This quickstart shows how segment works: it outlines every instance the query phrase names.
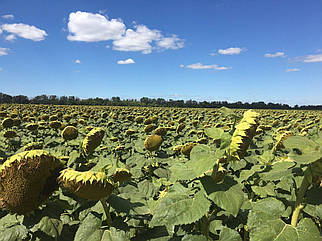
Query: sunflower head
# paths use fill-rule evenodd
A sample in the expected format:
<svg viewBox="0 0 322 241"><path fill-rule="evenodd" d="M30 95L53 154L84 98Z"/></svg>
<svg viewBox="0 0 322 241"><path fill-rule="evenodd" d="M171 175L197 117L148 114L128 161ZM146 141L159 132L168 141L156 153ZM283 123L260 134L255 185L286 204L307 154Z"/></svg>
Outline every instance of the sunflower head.
<svg viewBox="0 0 322 241"><path fill-rule="evenodd" d="M163 141L161 136L157 135L149 135L151 136L147 136L144 142L144 146L146 150L150 151L154 151L158 150L162 143L162 141Z"/></svg>
<svg viewBox="0 0 322 241"><path fill-rule="evenodd" d="M58 188L57 177L60 171L63 167L63 163L56 157L43 150L33 150L27 151L15 155L9 158L0 168L0 207L4 208L12 212L19 214L25 214L37 208Z"/></svg>
<svg viewBox="0 0 322 241"><path fill-rule="evenodd" d="M64 187L79 197L86 199L93 200L99 200L103 198L108 197L112 192L114 188L114 183L112 179L108 178L104 172L100 172L88 171L82 172L76 171L72 169L64 169L59 177L59 182Z"/></svg>
<svg viewBox="0 0 322 241"><path fill-rule="evenodd" d="M99 127L97 128L93 128L86 136L83 141L82 146L83 152L87 155L91 153L100 145L105 133L104 129Z"/></svg>

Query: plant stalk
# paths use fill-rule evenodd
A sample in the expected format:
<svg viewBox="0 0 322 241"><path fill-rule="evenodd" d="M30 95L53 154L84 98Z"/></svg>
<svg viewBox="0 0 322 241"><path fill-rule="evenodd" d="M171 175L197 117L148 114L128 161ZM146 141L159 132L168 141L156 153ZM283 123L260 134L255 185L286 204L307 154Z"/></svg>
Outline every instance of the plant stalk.
<svg viewBox="0 0 322 241"><path fill-rule="evenodd" d="M304 206L302 203L306 192L310 184L309 180L308 175L311 175L311 173L307 171L306 171L300 187L297 194L296 199L295 205L291 220L291 224L294 228L297 225L300 213Z"/></svg>
<svg viewBox="0 0 322 241"><path fill-rule="evenodd" d="M107 225L110 226L112 225L112 220L110 214L110 206L111 205L107 204L107 199L103 198L104 199L100 199L100 201L104 209L106 216L107 221Z"/></svg>

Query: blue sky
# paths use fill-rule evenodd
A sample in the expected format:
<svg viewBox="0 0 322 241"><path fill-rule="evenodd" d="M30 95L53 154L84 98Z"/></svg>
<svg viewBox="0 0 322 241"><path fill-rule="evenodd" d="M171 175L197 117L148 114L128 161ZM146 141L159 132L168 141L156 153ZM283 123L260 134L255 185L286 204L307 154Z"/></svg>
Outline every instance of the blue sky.
<svg viewBox="0 0 322 241"><path fill-rule="evenodd" d="M221 100L250 102L259 101L293 104L322 104L322 1L278 0L265 1L251 0L165 0L161 1L125 0L116 1L96 0L55 0L0 0L0 92L13 95L22 94L32 97L40 94L73 95L83 98L94 97L110 98L115 95L124 98L159 97L167 99Z"/></svg>

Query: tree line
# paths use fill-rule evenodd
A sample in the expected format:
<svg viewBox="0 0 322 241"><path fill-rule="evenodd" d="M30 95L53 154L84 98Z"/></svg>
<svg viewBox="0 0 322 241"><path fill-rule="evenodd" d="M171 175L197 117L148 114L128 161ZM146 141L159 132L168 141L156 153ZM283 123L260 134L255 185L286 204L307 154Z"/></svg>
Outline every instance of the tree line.
<svg viewBox="0 0 322 241"><path fill-rule="evenodd" d="M206 101L184 100L178 100L158 98L153 98L143 97L139 100L135 99L120 99L120 97L104 98L91 98L83 99L73 96L42 95L36 96L32 98L22 95L12 96L4 93L0 93L0 104L8 103L21 104L31 104L76 105L95 105L118 106L130 106L165 107L174 107L197 108L215 108L226 107L230 108L257 109L291 109L314 110L322 110L322 105L304 105L300 106L296 105L292 107L287 104L275 103L266 103L262 101L249 103L239 101L230 103L226 101Z"/></svg>

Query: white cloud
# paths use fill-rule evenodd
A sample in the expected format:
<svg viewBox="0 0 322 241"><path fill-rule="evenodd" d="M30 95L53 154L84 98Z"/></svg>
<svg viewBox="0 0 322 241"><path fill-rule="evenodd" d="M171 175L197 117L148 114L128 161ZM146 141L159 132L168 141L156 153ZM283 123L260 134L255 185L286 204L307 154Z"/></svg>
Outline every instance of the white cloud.
<svg viewBox="0 0 322 241"><path fill-rule="evenodd" d="M82 62L78 59L76 59L75 62L76 64L80 64Z"/></svg>
<svg viewBox="0 0 322 241"><path fill-rule="evenodd" d="M98 13L102 15L106 13L107 10L105 9L97 11L100 12Z"/></svg>
<svg viewBox="0 0 322 241"><path fill-rule="evenodd" d="M293 68L291 69L286 69L286 72L296 72L301 70L298 68Z"/></svg>
<svg viewBox="0 0 322 241"><path fill-rule="evenodd" d="M1 48L0 46L0 56L3 56L8 54L8 50L10 49L6 48Z"/></svg>
<svg viewBox="0 0 322 241"><path fill-rule="evenodd" d="M155 41L163 39L162 38L160 31L156 30L151 30L145 26L143 25L134 26L136 30L131 29L127 29L125 35L121 38L117 40L113 41L113 49L120 51L142 51L142 53L147 54L151 53L152 51L152 44L151 46L152 41Z"/></svg>
<svg viewBox="0 0 322 241"><path fill-rule="evenodd" d="M73 41L78 41L93 42L111 40L119 39L125 31L125 25L121 20L115 19L108 20L106 17L100 14L96 14L85 12L78 11L70 13L69 18L68 26L69 34L67 37L68 40Z"/></svg>
<svg viewBox="0 0 322 241"><path fill-rule="evenodd" d="M232 47L231 48L223 49L219 49L218 52L219 54L226 55L231 55L240 54L243 50L242 48Z"/></svg>
<svg viewBox="0 0 322 241"><path fill-rule="evenodd" d="M269 53L265 54L264 57L269 58L282 57L286 57L285 53L283 52L277 52L273 54Z"/></svg>
<svg viewBox="0 0 322 241"><path fill-rule="evenodd" d="M184 46L184 41L181 39L176 36L178 35L172 35L172 37L164 37L160 40L157 43L158 46L165 49L176 49L183 48Z"/></svg>
<svg viewBox="0 0 322 241"><path fill-rule="evenodd" d="M180 68L184 68L186 66L184 64L180 64L179 66Z"/></svg>
<svg viewBox="0 0 322 241"><path fill-rule="evenodd" d="M10 14L6 14L8 15L2 15L1 17L5 19L14 19L14 15Z"/></svg>
<svg viewBox="0 0 322 241"><path fill-rule="evenodd" d="M12 41L16 40L16 36L13 34L11 34L7 36L6 35L5 40L10 41Z"/></svg>
<svg viewBox="0 0 322 241"><path fill-rule="evenodd" d="M1 26L2 30L6 31L10 33L23 38L28 39L35 41L41 41L45 39L45 36L47 36L47 34L45 31L38 28L37 27L25 24L20 23L18 24L4 24Z"/></svg>
<svg viewBox="0 0 322 241"><path fill-rule="evenodd" d="M307 63L322 62L322 54L317 54L315 55L308 55L304 57L303 62Z"/></svg>
<svg viewBox="0 0 322 241"><path fill-rule="evenodd" d="M110 48L110 45L107 45L104 47L109 48Z"/></svg>
<svg viewBox="0 0 322 241"><path fill-rule="evenodd" d="M204 65L200 63L194 63L196 64L191 64L186 66L186 68L193 69L209 69L220 70L224 70L231 69L231 67L229 67L219 66L215 64L213 65Z"/></svg>
<svg viewBox="0 0 322 241"><path fill-rule="evenodd" d="M218 54L216 53L211 53L208 55L212 56L216 56Z"/></svg>
<svg viewBox="0 0 322 241"><path fill-rule="evenodd" d="M1 66L0 68L0 72L3 70Z"/></svg>
<svg viewBox="0 0 322 241"><path fill-rule="evenodd" d="M120 65L129 64L134 64L135 62L133 59L129 58L130 59L122 60L117 61L117 64L122 64Z"/></svg>
<svg viewBox="0 0 322 241"><path fill-rule="evenodd" d="M157 30L152 30L144 25L136 25L136 23L132 29L126 27L121 19L109 19L101 14L97 14L78 11L70 13L69 17L68 26L69 35L67 36L67 40L74 41L95 42L113 40L113 49L119 51L138 51L147 54L151 53L154 49L160 50L165 49L178 49L184 47L184 40L180 39L177 35L172 35L168 37L162 35L161 31Z"/></svg>

